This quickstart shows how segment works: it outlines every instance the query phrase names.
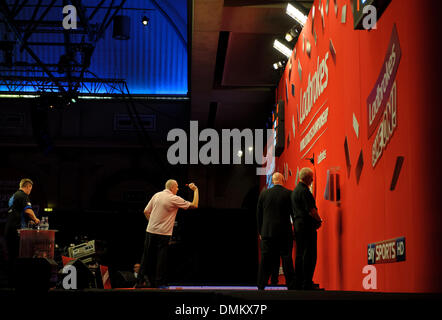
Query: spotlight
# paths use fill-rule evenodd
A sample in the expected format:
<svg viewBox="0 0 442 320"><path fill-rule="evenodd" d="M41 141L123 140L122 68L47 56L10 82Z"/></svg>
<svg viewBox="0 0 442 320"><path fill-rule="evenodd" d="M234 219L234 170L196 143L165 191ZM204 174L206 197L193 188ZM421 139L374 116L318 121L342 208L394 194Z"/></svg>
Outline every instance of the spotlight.
<svg viewBox="0 0 442 320"><path fill-rule="evenodd" d="M242 150L240 150L237 152L237 156L241 158L243 154Z"/></svg>
<svg viewBox="0 0 442 320"><path fill-rule="evenodd" d="M145 16L143 16L142 19L142 24L145 26L147 26L149 22L149 18L148 18Z"/></svg>
<svg viewBox="0 0 442 320"><path fill-rule="evenodd" d="M274 42L273 47L276 49L288 58L290 58L292 53L292 50L276 39Z"/></svg>
<svg viewBox="0 0 442 320"><path fill-rule="evenodd" d="M73 91L69 91L67 95L65 96L63 100L64 100L64 104L66 107L70 107L72 105L76 104L78 101L78 93Z"/></svg>
<svg viewBox="0 0 442 320"><path fill-rule="evenodd" d="M297 8L289 3L287 6L286 13L295 20L302 26L304 26L307 20L307 16Z"/></svg>
<svg viewBox="0 0 442 320"><path fill-rule="evenodd" d="M277 70L284 67L286 63L285 61L279 61L275 63L274 62L273 67L276 71Z"/></svg>
<svg viewBox="0 0 442 320"><path fill-rule="evenodd" d="M301 30L299 28L293 27L286 33L285 38L287 42L291 42L293 39L297 39L299 36Z"/></svg>
<svg viewBox="0 0 442 320"><path fill-rule="evenodd" d="M288 31L285 36L286 41L291 42L293 39L293 37Z"/></svg>
<svg viewBox="0 0 442 320"><path fill-rule="evenodd" d="M75 93L73 93L69 95L67 99L70 103L74 104L78 102L78 95Z"/></svg>

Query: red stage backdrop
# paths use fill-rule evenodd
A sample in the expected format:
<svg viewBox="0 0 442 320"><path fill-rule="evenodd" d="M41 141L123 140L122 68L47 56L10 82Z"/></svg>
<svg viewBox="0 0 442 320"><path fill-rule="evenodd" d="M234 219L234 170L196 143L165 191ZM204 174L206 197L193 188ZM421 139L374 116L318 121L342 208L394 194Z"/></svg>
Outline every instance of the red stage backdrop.
<svg viewBox="0 0 442 320"><path fill-rule="evenodd" d="M380 18L374 30L353 30L353 2L349 0L315 0L313 20L312 10L283 73L276 92L276 102L283 100L285 111L285 149L276 160L276 170L285 173L288 178L287 187L293 189L297 182L296 172L304 166L313 166L307 158L314 157L316 176L316 199L320 214L325 221L318 233L318 260L314 280L328 290L354 290L363 291L364 267L371 263L376 269L377 287L369 290L404 292L428 292L441 291L441 239L440 150L439 134L441 125L440 104L437 99L440 92L438 70L440 58L430 44L438 40L436 14L439 1L392 0Z"/></svg>

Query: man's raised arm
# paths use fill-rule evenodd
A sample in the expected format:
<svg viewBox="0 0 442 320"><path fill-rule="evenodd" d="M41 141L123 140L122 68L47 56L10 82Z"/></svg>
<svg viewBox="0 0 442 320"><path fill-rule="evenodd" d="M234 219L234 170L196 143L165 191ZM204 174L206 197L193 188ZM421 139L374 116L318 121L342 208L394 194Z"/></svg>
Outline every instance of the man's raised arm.
<svg viewBox="0 0 442 320"><path fill-rule="evenodd" d="M193 200L190 206L189 207L190 209L194 209L198 208L199 200L199 194L198 189L194 183L190 183L188 186L190 189L194 191L194 195Z"/></svg>

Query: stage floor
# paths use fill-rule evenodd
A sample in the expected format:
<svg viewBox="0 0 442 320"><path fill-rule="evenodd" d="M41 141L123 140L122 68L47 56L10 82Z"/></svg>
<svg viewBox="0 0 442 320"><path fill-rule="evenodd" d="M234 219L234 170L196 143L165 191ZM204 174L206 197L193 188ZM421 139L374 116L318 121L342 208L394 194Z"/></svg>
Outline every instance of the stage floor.
<svg viewBox="0 0 442 320"><path fill-rule="evenodd" d="M116 312L130 312L136 310L149 314L155 313L154 319L280 319L302 313L316 316L347 315L358 318L364 315L387 317L409 316L410 312L436 310L442 305L442 294L418 293L394 293L372 292L336 291L319 290L313 291L305 291L289 290L285 287L270 287L263 291L253 286L183 286L175 285L167 288L157 289L148 288L144 289L101 289L69 290L53 289L46 293L21 293L11 289L0 289L0 299L2 306L12 306L14 302L22 302L24 298L29 298L38 307L42 303L49 304L56 309L63 312L82 312L86 310L100 316L104 314L112 315Z"/></svg>
<svg viewBox="0 0 442 320"><path fill-rule="evenodd" d="M224 290L245 291L255 291L259 289L255 286L194 286L176 285L172 285L162 289L175 290ZM269 286L264 290L270 290L287 291L287 287L285 286Z"/></svg>

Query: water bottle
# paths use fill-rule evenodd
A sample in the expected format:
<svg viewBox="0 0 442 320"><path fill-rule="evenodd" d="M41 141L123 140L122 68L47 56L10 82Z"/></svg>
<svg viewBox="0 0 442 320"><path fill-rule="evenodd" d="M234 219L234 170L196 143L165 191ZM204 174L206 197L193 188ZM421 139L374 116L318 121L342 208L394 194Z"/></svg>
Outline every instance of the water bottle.
<svg viewBox="0 0 442 320"><path fill-rule="evenodd" d="M49 226L48 217L42 217L42 218L40 222L40 229L43 230L48 230L49 228Z"/></svg>

